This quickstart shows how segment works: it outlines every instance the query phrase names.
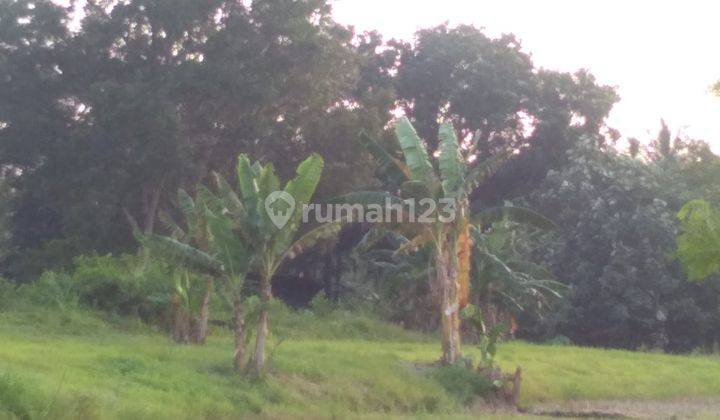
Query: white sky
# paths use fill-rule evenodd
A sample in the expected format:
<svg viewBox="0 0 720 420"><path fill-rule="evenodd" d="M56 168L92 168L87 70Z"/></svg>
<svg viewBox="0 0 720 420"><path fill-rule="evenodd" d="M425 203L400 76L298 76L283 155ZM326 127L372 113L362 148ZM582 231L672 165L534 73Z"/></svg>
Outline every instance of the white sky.
<svg viewBox="0 0 720 420"><path fill-rule="evenodd" d="M522 42L525 51L531 53L536 66L565 71L587 68L595 75L600 83L616 86L621 97L610 117L610 125L619 129L625 137L636 137L644 141L656 137L660 118L665 118L672 131L709 141L716 151L720 150L720 99L709 93L709 88L720 76L720 2L695 0L675 1L613 0L334 0L334 17L341 23L355 26L358 31L377 29L387 38L411 40L416 29L438 25L446 21L453 25L463 23L485 28L488 35L496 36L502 33L514 33Z"/></svg>

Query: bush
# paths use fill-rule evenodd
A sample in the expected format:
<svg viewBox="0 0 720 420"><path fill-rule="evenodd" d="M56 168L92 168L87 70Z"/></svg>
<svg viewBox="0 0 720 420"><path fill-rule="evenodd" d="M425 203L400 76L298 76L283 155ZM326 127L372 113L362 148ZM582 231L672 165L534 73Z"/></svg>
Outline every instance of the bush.
<svg viewBox="0 0 720 420"><path fill-rule="evenodd" d="M77 291L81 303L87 306L107 312L125 316L137 316L146 321L151 321L163 316L168 305L170 292L170 282L166 265L158 261L131 255L116 257L109 256L84 256L76 258L74 263L75 268L70 280Z"/></svg>
<svg viewBox="0 0 720 420"><path fill-rule="evenodd" d="M336 309L334 304L327 298L325 292L321 291L313 297L310 303L310 306L313 313L318 316L323 317L329 316Z"/></svg>
<svg viewBox="0 0 720 420"><path fill-rule="evenodd" d="M137 317L146 322L163 321L168 308L171 285L167 266L161 262L132 255L125 255L118 257L108 256L82 256L75 259L73 267L69 272L57 271L45 271L37 281L17 286L0 278L0 303L4 308L26 304L64 310L84 306L122 317L130 316Z"/></svg>
<svg viewBox="0 0 720 420"><path fill-rule="evenodd" d="M72 279L68 274L49 271L42 274L40 278L37 282L20 286L18 293L20 297L24 298L34 304L45 307L63 309L76 308L78 305L79 297L78 292L74 286Z"/></svg>
<svg viewBox="0 0 720 420"><path fill-rule="evenodd" d="M431 372L431 377L443 386L449 394L453 395L461 405L469 406L477 396L486 396L495 389L492 383L485 377L470 369L463 365L458 364L434 368Z"/></svg>

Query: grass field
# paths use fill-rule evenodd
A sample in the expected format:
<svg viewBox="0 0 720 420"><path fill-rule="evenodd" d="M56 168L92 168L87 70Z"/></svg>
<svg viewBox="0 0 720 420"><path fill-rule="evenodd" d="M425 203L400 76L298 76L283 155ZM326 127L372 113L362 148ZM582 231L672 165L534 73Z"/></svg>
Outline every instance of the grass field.
<svg viewBox="0 0 720 420"><path fill-rule="evenodd" d="M439 356L439 344L430 338L362 317L340 312L321 318L309 313L292 314L287 312L276 315L277 335L288 339L274 342L272 372L263 382L239 378L231 372L231 336L217 330L205 347L174 346L164 335L126 320L105 321L81 311L56 312L39 310L31 312L0 312L0 418L146 418L158 419L263 417L272 418L352 416L384 418L387 414L435 417L439 415L454 417L470 416L473 391L477 384L460 373L436 368L429 364ZM683 398L720 398L720 357L688 357L515 343L502 344L499 353L500 364L509 369L522 365L524 376L521 402L527 406L583 400L663 400Z"/></svg>

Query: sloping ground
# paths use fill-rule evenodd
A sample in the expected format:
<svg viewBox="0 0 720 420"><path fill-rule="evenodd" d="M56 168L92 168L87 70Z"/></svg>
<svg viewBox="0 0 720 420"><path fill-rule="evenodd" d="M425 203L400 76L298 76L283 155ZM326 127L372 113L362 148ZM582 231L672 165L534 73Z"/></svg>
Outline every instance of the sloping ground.
<svg viewBox="0 0 720 420"><path fill-rule="evenodd" d="M720 397L720 356L684 356L572 347L541 346L522 343L510 343L503 346L499 352L501 364L507 369L518 365L522 367L524 376L522 401L529 404L551 401L629 399L662 400L681 397Z"/></svg>
<svg viewBox="0 0 720 420"><path fill-rule="evenodd" d="M57 313L37 311L24 314L0 314L0 417L56 418L157 418L164 419L204 418L213 419L247 417L268 418L371 417L402 416L471 418L475 383L426 366L439 356L439 344L400 329L348 314L337 314L321 319L307 313L277 316L279 334L292 337L273 344L273 374L260 383L239 378L231 372L231 338L218 330L205 347L176 347L163 335L136 325L110 325L85 313ZM679 398L698 398L712 413L720 396L720 359L711 357L686 357L512 343L500 347L500 362L509 370L522 365L524 376L522 404L546 413L579 409L572 400L592 400L603 413L603 400L634 400L635 408L654 400L670 401ZM508 414L498 413L495 418L506 418ZM659 407L657 414L669 409Z"/></svg>

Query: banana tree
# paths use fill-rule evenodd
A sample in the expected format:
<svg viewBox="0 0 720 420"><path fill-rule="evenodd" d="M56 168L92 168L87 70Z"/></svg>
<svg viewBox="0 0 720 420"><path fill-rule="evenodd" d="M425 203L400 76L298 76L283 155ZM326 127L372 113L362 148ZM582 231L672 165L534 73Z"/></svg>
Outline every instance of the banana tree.
<svg viewBox="0 0 720 420"><path fill-rule="evenodd" d="M246 327L245 314L242 295L246 277L252 263L253 255L248 244L236 235L236 222L228 210L228 206L236 212L242 207L236 207L240 202L227 186L223 179L216 175L218 190L224 198L218 198L205 189L208 204L205 208L205 215L210 236L210 247L216 259L222 263L225 283L229 292L233 307L234 345L233 361L235 370L240 373L244 371L246 362ZM226 198L233 199L233 203L227 203Z"/></svg>
<svg viewBox="0 0 720 420"><path fill-rule="evenodd" d="M175 222L170 215L164 212L160 212L160 219L170 232L170 237L182 243L192 246L205 253L210 252L209 234L207 222L204 212L205 206L199 193L195 200L184 190L179 189L177 197L177 203L185 222L185 229ZM211 295L214 289L214 275L210 273L201 273L205 280L204 292L199 305L197 316L190 316L188 328L190 329L190 342L203 344L206 339ZM181 300L187 309L188 314L192 313L190 298L191 286L189 282L190 273L186 270L182 271L175 270L175 287L174 302ZM180 306L175 303L175 310L179 310ZM187 323L180 320L180 325Z"/></svg>
<svg viewBox="0 0 720 420"><path fill-rule="evenodd" d="M199 238L196 242L208 251L196 250L196 254L204 256L203 260L205 265L196 265L197 269L202 269L206 272L216 272L220 274L229 293L233 306L234 354L233 359L235 370L239 372L244 371L246 360L245 346L247 333L242 295L247 275L253 261L253 255L247 243L235 234L237 227L236 220L233 216L239 214L243 209L242 203L222 177L214 173L217 193L202 185L197 186L197 199L193 202L188 195L181 192L179 201L188 220L189 234ZM167 217L162 216L162 220L169 226L174 237L183 237L184 232L175 225L169 222ZM177 254L186 255L176 246L164 253L167 255L173 251Z"/></svg>
<svg viewBox="0 0 720 420"><path fill-rule="evenodd" d="M221 278L231 288L233 296L235 344L234 362L237 370L243 369L246 330L241 294L245 279L251 260L251 255L245 244L234 235L232 220L222 213L224 201L201 184L194 200L183 189L178 192L178 202L184 216L186 229L182 228L166 214L161 214L161 218L170 232L169 236L142 233L138 228L134 227L135 236L144 248L150 251L152 255L165 259L172 268L175 287L173 296L174 316L173 336L178 341L184 341L186 336L201 337L204 343L206 334L210 295L213 288L213 278ZM199 319L194 324L198 331L192 335L186 332L189 327L187 311L190 304L189 292L191 288L189 279L191 273L198 273L206 277L206 287L199 312Z"/></svg>
<svg viewBox="0 0 720 420"><path fill-rule="evenodd" d="M141 245L155 257L164 259L171 268L171 278L173 282L173 290L171 300L173 324L172 329L172 336L175 341L182 344L190 343L201 344L205 343L207 328L207 319L209 311L209 302L213 287L213 278L222 275L222 263L211 255L192 246L170 237L153 234L139 233L135 236ZM194 287L192 280L198 275L205 277L206 281L203 295L198 305L194 301L192 294ZM192 311L194 306L199 306L196 311Z"/></svg>
<svg viewBox="0 0 720 420"><path fill-rule="evenodd" d="M229 228L218 228L218 232L232 232L232 240L244 246L249 254L249 270L260 278L259 294L262 303L258 320L254 353L252 359L254 372L262 375L266 364L266 343L269 331L269 316L268 309L272 296L272 281L277 271L284 262L295 257L320 241L334 237L340 232L340 223L328 223L314 228L299 236L303 207L311 200L321 176L323 168L323 159L317 154L312 155L298 166L295 177L282 187L272 164L251 163L245 154L239 156L237 166L237 191L217 175L218 198L210 212L216 219L228 224Z"/></svg>
<svg viewBox="0 0 720 420"><path fill-rule="evenodd" d="M183 228L166 213L161 213L160 217L170 234L166 237L141 232L130 215L126 213L138 241L156 257L164 259L170 264L173 289L171 300L173 319L173 339L179 343L188 343L203 344L206 339L210 300L214 285L214 277L219 274L220 261L205 267L200 263L204 260L207 264L211 258L208 254L210 245L208 228L204 214L204 205L199 198L193 199L185 190L179 189L176 201L184 219ZM200 299L196 299L194 279L198 275L204 278L205 282Z"/></svg>
<svg viewBox="0 0 720 420"><path fill-rule="evenodd" d="M442 340L442 363L454 364L461 356L460 321L460 310L468 304L472 248L471 225L481 223L485 218L492 219L506 215L530 213L523 209L512 207L504 207L471 214L469 195L505 160L506 156L499 156L480 162L475 160L479 135L466 142L460 142L451 123L442 123L439 128L439 153L436 159L431 159L424 144L407 118L402 118L396 124L395 133L404 158L404 163L366 136L360 136L368 151L375 157L390 182L400 179L398 193L365 191L343 195L336 201L352 204L383 206L394 210L393 219L383 221L410 239L395 252L399 253L412 251L424 246L431 246L435 273L435 286L439 293Z"/></svg>
<svg viewBox="0 0 720 420"><path fill-rule="evenodd" d="M554 276L544 267L527 260L523 257L528 253L529 244L537 233L543 233L540 229L530 232L526 229L521 230L518 223L505 218L482 227L474 226L470 229L473 240L471 284L474 290L472 301L478 307L483 331L494 331L498 325L505 324L503 334L513 335L517 326L515 320L517 314L530 311L541 313L555 300L561 298L566 286L554 280Z"/></svg>

